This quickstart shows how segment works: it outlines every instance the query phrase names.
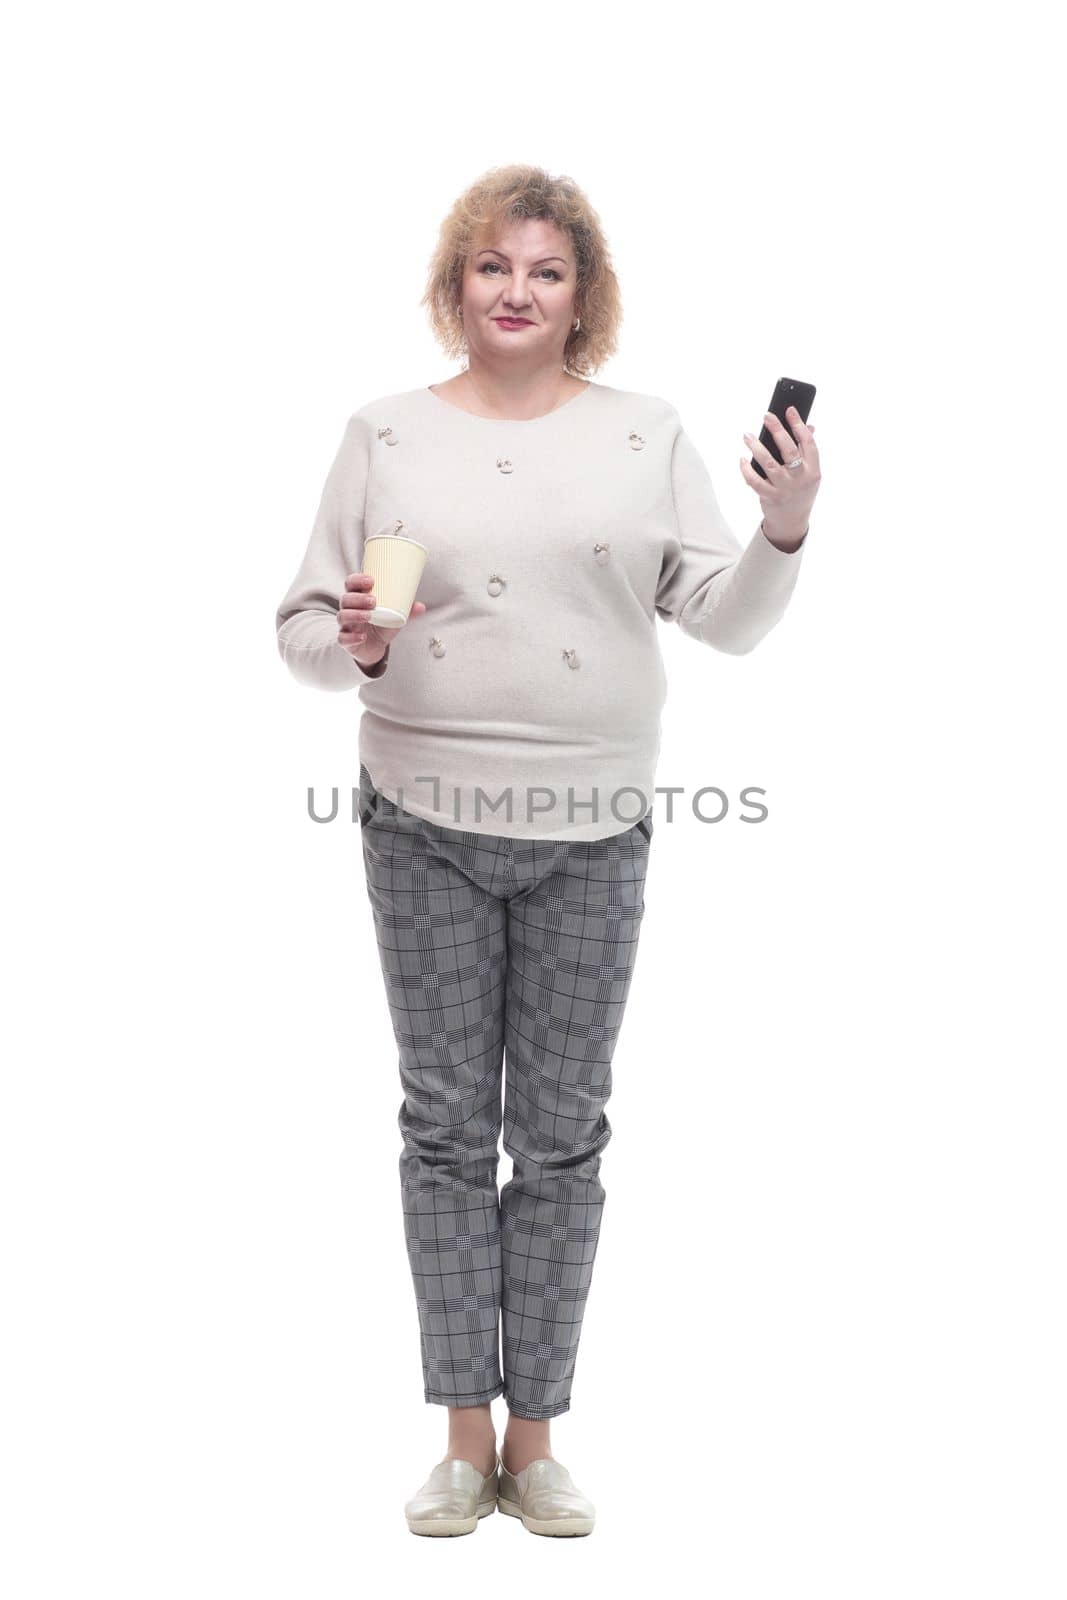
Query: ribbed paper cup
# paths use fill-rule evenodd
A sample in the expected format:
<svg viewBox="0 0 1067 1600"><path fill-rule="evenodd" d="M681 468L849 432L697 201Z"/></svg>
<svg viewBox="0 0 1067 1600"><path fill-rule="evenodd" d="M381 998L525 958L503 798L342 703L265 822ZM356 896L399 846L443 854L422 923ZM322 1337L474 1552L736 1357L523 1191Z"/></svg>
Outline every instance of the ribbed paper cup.
<svg viewBox="0 0 1067 1600"><path fill-rule="evenodd" d="M369 622L383 628L399 628L407 622L425 566L428 552L424 545L399 531L399 525L389 531L366 538L364 549L363 572L372 575L376 605L368 615Z"/></svg>

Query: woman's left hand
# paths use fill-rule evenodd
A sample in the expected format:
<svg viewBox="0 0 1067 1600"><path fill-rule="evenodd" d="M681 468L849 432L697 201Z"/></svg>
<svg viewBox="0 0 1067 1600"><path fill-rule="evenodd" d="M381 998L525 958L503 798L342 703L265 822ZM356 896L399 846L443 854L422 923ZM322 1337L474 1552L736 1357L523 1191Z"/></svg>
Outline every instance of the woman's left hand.
<svg viewBox="0 0 1067 1600"><path fill-rule="evenodd" d="M768 477L762 478L745 459L740 460L742 475L759 496L763 513L763 531L766 537L780 548L792 550L798 547L808 529L810 514L821 480L819 456L814 439L814 429L803 422L796 408L791 406L786 411L789 429L773 414L766 412L764 420L774 439L783 461L779 463L758 439L746 433L743 438ZM799 458L801 464L791 469L786 464Z"/></svg>

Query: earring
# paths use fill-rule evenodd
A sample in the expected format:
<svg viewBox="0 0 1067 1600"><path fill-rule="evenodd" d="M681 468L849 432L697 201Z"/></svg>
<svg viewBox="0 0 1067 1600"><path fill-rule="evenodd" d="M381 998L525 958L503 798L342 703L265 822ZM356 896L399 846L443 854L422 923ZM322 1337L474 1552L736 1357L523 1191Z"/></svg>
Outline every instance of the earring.
<svg viewBox="0 0 1067 1600"><path fill-rule="evenodd" d="M580 327L580 315L574 322L572 331L577 332Z"/></svg>

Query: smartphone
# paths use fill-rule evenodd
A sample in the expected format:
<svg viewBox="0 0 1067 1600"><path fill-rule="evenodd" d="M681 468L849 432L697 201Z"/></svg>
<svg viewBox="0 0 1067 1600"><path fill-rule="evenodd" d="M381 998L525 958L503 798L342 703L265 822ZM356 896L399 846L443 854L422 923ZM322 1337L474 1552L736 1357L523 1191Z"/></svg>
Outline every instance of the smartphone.
<svg viewBox="0 0 1067 1600"><path fill-rule="evenodd" d="M807 423L816 390L812 384L783 377L778 380L767 410L779 419L791 438L795 438L786 421L786 411L789 406L795 406L802 420ZM765 424L759 436L759 441L777 462L782 463L782 457L770 429ZM749 464L753 470L766 479L766 473L753 454Z"/></svg>

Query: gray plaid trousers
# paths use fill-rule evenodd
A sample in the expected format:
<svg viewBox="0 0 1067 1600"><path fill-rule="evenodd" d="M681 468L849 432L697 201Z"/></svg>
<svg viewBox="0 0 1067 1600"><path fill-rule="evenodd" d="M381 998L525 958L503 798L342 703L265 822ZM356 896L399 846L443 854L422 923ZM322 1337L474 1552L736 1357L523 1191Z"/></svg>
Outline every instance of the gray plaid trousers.
<svg viewBox="0 0 1067 1600"><path fill-rule="evenodd" d="M598 1242L605 1192L597 1173L612 1130L604 1109L611 1087L611 1062L636 959L652 826L651 813L615 836L593 842L514 839L439 826L402 810L375 789L365 766L360 767L360 815L365 872L405 1093L398 1118L404 1145L399 1161L405 1237L418 1310L425 1400L450 1406L478 1406L504 1393L509 1411L527 1418L549 1418L568 1411L579 1338ZM514 1172L498 1194L496 1179L500 1130ZM503 1115L500 1084L506 1049Z"/></svg>

